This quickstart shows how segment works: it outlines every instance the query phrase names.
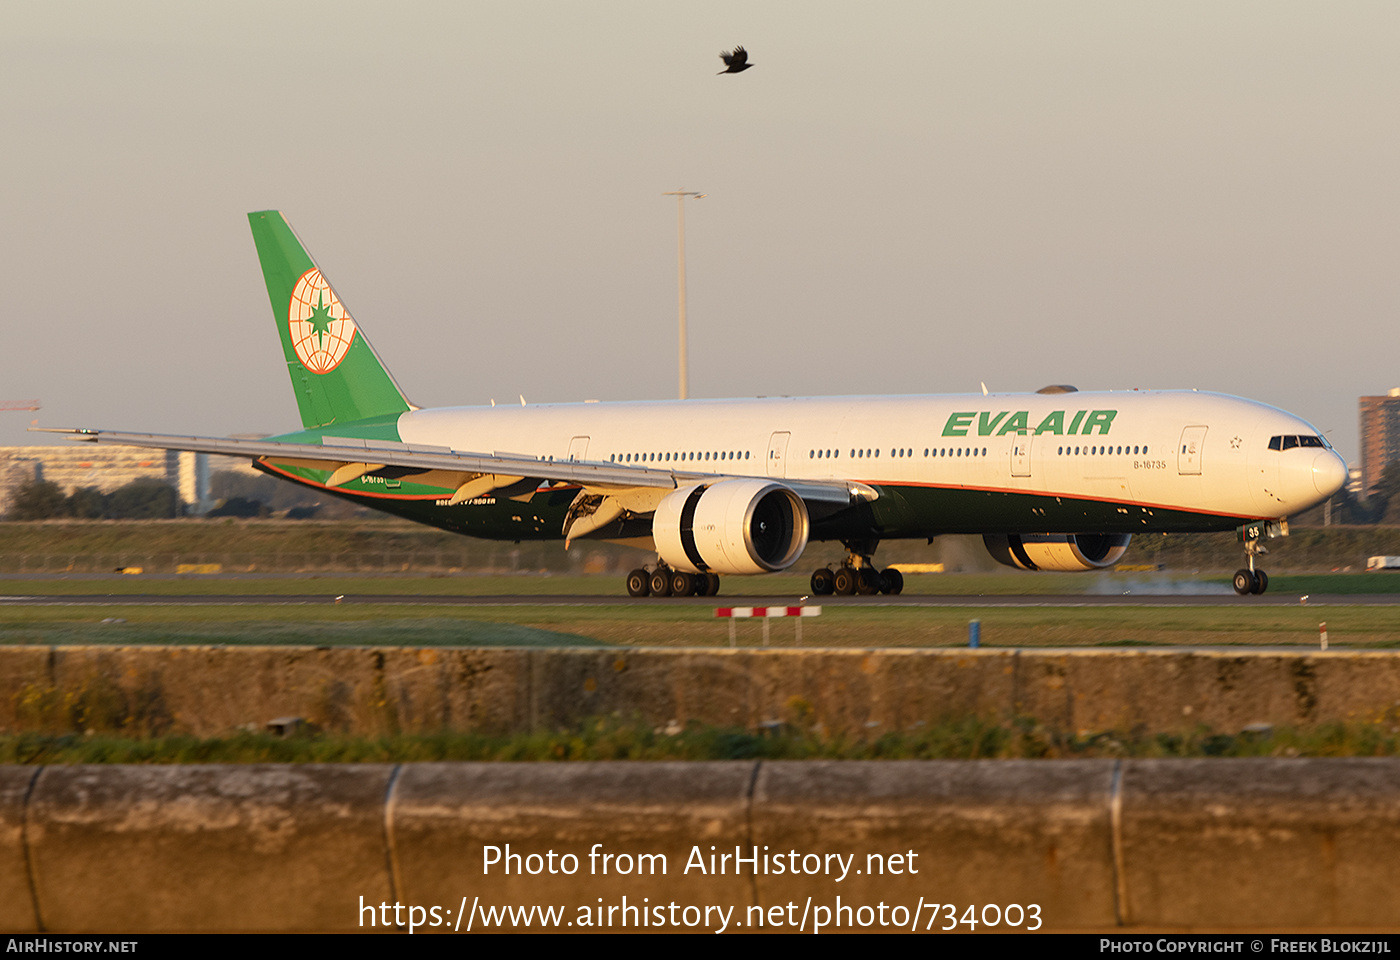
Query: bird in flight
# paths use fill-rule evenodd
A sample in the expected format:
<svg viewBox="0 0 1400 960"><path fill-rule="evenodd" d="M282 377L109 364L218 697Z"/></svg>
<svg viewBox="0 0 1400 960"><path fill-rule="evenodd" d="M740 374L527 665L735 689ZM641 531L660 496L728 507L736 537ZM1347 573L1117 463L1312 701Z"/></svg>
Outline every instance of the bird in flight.
<svg viewBox="0 0 1400 960"><path fill-rule="evenodd" d="M719 74L730 73L739 73L754 65L748 62L748 54L743 46L738 46L731 52L721 52L720 57L726 65L726 69Z"/></svg>

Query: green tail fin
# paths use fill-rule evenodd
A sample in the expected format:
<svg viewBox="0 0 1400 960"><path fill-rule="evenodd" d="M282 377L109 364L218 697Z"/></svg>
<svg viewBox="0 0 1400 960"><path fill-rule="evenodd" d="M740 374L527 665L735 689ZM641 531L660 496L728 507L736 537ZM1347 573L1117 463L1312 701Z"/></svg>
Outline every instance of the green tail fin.
<svg viewBox="0 0 1400 960"><path fill-rule="evenodd" d="M404 412L413 408L279 211L250 212L249 219L304 427L312 428Z"/></svg>

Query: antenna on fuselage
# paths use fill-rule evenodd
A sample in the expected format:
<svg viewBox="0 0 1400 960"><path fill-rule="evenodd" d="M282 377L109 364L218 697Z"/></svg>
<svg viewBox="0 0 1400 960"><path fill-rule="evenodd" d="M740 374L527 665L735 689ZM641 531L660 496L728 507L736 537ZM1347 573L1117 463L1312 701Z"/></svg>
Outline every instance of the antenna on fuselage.
<svg viewBox="0 0 1400 960"><path fill-rule="evenodd" d="M983 396L988 396L989 394L988 389L985 382L981 382L981 388Z"/></svg>

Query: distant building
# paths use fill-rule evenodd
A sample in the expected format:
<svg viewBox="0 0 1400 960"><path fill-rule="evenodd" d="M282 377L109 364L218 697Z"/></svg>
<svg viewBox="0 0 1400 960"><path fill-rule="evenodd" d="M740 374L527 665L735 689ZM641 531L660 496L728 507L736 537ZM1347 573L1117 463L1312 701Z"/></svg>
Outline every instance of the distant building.
<svg viewBox="0 0 1400 960"><path fill-rule="evenodd" d="M1367 497L1373 491L1388 464L1400 459L1400 388L1392 388L1386 396L1359 397L1360 417L1360 433L1362 457L1362 488Z"/></svg>
<svg viewBox="0 0 1400 960"><path fill-rule="evenodd" d="M110 444L75 444L71 446L0 447L0 514L8 512L14 490L28 481L52 481L67 495L77 489L90 487L109 493L135 480L151 479L172 485L185 505L196 512L204 512L212 507L209 491L210 473L224 470L253 471L247 459Z"/></svg>
<svg viewBox="0 0 1400 960"><path fill-rule="evenodd" d="M1348 464L1348 480L1345 488L1352 497L1357 499L1361 498L1363 487L1362 469L1354 464Z"/></svg>

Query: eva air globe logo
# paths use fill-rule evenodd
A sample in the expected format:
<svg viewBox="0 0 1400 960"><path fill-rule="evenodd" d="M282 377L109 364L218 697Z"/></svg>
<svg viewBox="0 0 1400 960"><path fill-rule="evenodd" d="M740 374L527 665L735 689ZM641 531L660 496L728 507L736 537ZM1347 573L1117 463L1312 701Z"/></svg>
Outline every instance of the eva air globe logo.
<svg viewBox="0 0 1400 960"><path fill-rule="evenodd" d="M297 356L306 369L317 374L326 374L340 364L352 342L356 331L354 322L317 269L313 268L302 275L296 283L291 296L288 314L290 337Z"/></svg>

